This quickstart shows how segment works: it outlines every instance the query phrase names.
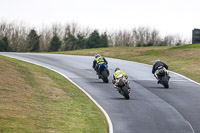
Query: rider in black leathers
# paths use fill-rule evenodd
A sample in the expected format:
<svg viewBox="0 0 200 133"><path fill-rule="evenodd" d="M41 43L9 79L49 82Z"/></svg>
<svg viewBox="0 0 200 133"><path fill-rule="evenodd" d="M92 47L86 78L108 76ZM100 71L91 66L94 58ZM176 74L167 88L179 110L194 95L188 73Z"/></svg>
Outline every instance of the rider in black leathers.
<svg viewBox="0 0 200 133"><path fill-rule="evenodd" d="M162 66L166 68L166 70L168 70L168 66L163 62L162 62L159 60L155 60L155 64L153 66L152 70L152 74L154 74L160 65L161 66ZM169 78L171 77L169 76L167 72L168 79ZM160 79L158 79L158 83L160 83Z"/></svg>

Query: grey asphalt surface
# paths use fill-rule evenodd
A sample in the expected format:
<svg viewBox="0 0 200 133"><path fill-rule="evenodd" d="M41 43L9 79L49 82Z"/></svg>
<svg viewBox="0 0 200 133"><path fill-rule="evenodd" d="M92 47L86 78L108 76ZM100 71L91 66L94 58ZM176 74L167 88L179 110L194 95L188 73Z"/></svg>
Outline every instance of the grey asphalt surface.
<svg viewBox="0 0 200 133"><path fill-rule="evenodd" d="M27 60L56 70L64 74L90 94L105 110L107 112L111 119L113 126L114 133L195 133L200 133L200 86L180 76L171 72L170 75L171 77L169 85L169 89L165 89L162 85L158 84L151 72L152 66L132 62L108 58L106 58L108 62L108 67L110 71L109 83L103 83L103 81L97 78L96 72L92 69L92 63L95 57L83 56L60 55L42 54L7 53L0 53L2 55L8 56L24 60ZM123 96L118 93L111 82L115 67L121 68L129 77L131 91L129 100L125 100Z"/></svg>

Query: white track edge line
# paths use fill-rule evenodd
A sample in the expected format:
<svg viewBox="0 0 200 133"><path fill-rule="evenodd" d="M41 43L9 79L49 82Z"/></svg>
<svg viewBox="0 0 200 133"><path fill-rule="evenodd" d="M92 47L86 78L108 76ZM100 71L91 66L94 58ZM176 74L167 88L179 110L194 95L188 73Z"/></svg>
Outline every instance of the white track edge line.
<svg viewBox="0 0 200 133"><path fill-rule="evenodd" d="M71 82L76 86L88 96L100 109L104 114L107 120L109 127L109 133L113 133L113 127L112 122L109 116L105 110L91 97L88 93L79 86L66 76L63 74L45 66L42 67L44 67L53 71L54 71L63 76ZM175 72L171 71L168 72L171 72L188 80L198 85L200 85L200 83L197 82L185 76ZM132 62L143 65L148 66L152 66L152 65L141 63L133 61L123 60L124 59L119 59L117 60L129 61L127 62ZM35 64L39 66L43 66L36 63L30 62L32 61L27 61L23 59L19 59L20 60L22 60L30 63ZM186 120L186 121L189 125L191 128L193 132L194 133L195 133L191 124ZM15 57L8 56L9 55L5 55L3 56L6 56L13 58ZM112 59L117 59L115 58L110 58ZM17 59L19 58L15 58L16 59ZM107 57L109 58L111 57Z"/></svg>
<svg viewBox="0 0 200 133"><path fill-rule="evenodd" d="M103 107L102 107L97 103L98 102L94 100L91 95L88 94L90 93L88 93L78 85L65 75L64 74L53 69L46 66L45 66L35 63L34 62L23 59L16 58L11 56L7 56L9 57L17 59L30 63L40 66L44 67L57 73L61 75L71 82L72 83L77 87L84 93L85 93L88 98L92 100L92 101L103 113L106 118L109 128L109 133L113 133L113 127L112 122L109 116L105 110L104 111ZM3 55L6 56L8 55Z"/></svg>

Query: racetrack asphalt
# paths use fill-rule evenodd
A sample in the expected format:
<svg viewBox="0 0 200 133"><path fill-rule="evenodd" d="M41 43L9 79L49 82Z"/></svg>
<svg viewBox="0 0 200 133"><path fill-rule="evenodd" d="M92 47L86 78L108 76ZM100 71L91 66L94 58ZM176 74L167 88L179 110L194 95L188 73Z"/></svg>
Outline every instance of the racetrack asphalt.
<svg viewBox="0 0 200 133"><path fill-rule="evenodd" d="M88 56L59 55L57 54L43 54L21 53L9 53L1 52L0 54L11 57L35 63L55 70L65 75L82 88L98 102L101 107L106 111L112 121L114 133L200 133L200 86L197 84L179 75L172 72L169 73L171 77L169 84L169 89L165 89L162 85L158 84L151 72L153 66L133 62L109 58L106 58L108 62L108 67L110 72L109 83L103 83L103 81L97 77L96 72L92 68L94 57ZM130 83L131 91L129 100L127 100L117 92L112 83L112 76L116 67L118 67L128 75Z"/></svg>

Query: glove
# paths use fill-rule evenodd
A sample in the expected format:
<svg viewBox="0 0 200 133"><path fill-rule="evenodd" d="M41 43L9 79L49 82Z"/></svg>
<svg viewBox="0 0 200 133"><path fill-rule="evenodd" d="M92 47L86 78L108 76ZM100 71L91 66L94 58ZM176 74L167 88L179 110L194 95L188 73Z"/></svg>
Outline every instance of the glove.
<svg viewBox="0 0 200 133"><path fill-rule="evenodd" d="M126 79L128 79L128 76L125 76Z"/></svg>
<svg viewBox="0 0 200 133"><path fill-rule="evenodd" d="M129 84L129 81L127 80L124 82L127 84Z"/></svg>
<svg viewBox="0 0 200 133"><path fill-rule="evenodd" d="M112 80L112 83L115 84L115 80Z"/></svg>

